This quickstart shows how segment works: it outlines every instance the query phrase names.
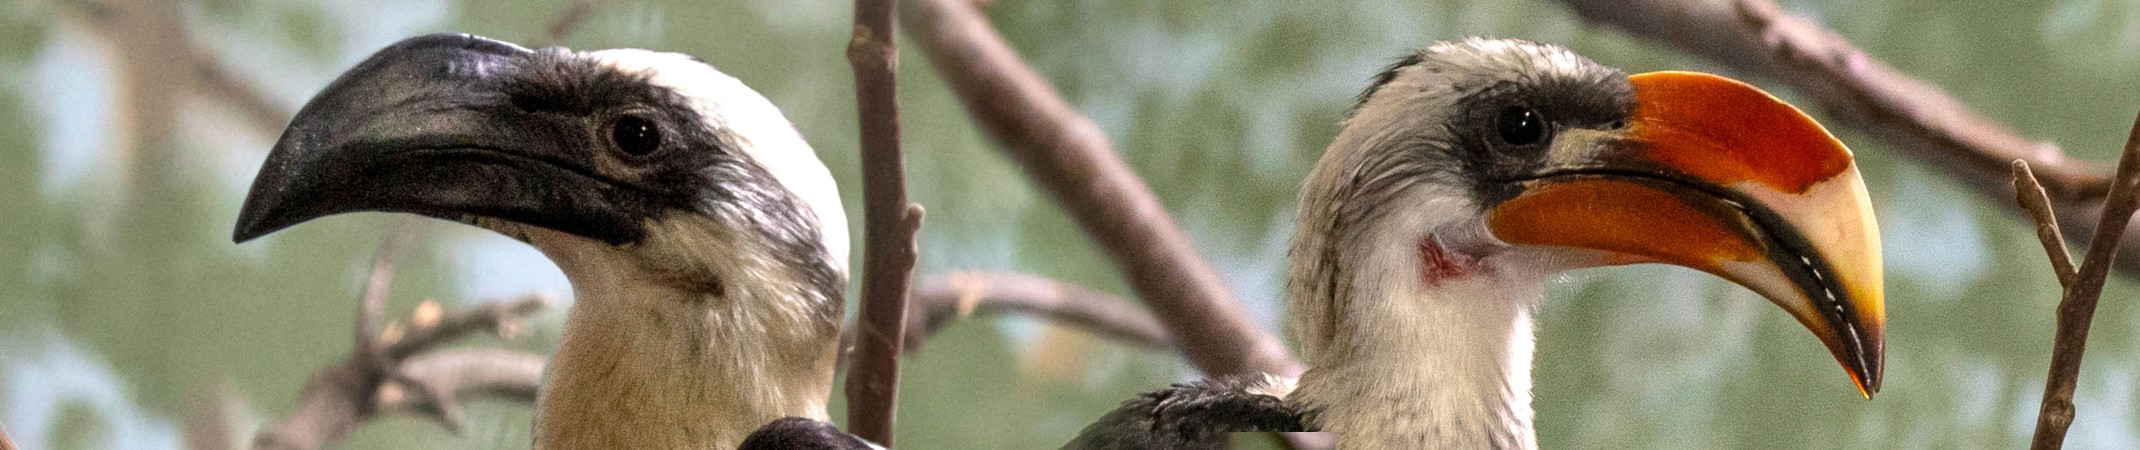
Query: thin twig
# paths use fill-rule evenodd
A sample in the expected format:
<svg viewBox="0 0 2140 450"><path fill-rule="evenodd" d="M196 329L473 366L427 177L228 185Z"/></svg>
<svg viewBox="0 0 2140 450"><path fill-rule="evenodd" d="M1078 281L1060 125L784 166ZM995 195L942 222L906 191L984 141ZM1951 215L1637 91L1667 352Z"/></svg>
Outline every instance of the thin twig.
<svg viewBox="0 0 2140 450"><path fill-rule="evenodd" d="M1177 339L1187 357L1208 375L1268 373L1299 374L1300 368L1275 336L1254 323L1207 262L1201 258L1152 193L1117 154L1106 136L1095 124L1071 107L1042 76L1026 64L969 0L915 0L901 11L910 31L980 127L1070 214L1127 278L1132 289Z"/></svg>
<svg viewBox="0 0 2140 450"><path fill-rule="evenodd" d="M2117 248L2134 211L2140 208L2140 116L2136 116L2134 124L2119 162L2109 196L2103 207L2104 212L2072 285L2065 290L2057 314L2058 323L2051 366L2031 448L2042 450L2059 449L2074 417L2072 399L2093 316Z"/></svg>
<svg viewBox="0 0 2140 450"><path fill-rule="evenodd" d="M2017 203L2029 214L2036 224L2037 236L2050 260L2053 269L2062 289L2070 289L2075 275L2075 269L2058 224L2055 213L2044 189L2025 160L2015 160L2012 164Z"/></svg>
<svg viewBox="0 0 2140 450"><path fill-rule="evenodd" d="M848 430L857 436L888 447L892 446L898 388L899 356L905 332L909 285L918 251L915 240L921 223L922 208L908 201L904 179L897 96L896 0L855 0L854 32L846 53L855 75L864 187L865 246L860 317L854 354L854 369L847 380Z"/></svg>

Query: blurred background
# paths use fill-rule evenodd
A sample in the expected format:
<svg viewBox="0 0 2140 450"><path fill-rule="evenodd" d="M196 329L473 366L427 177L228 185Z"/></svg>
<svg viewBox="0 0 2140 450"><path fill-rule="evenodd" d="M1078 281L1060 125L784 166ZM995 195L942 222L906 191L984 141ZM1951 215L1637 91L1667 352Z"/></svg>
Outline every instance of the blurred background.
<svg viewBox="0 0 2140 450"><path fill-rule="evenodd" d="M192 48L206 49L232 81L265 93L270 105L288 112L362 56L408 35L458 30L525 43L535 40L568 1L10 1L0 5L0 421L26 449L182 448L186 423L225 407L242 441L263 421L287 412L307 375L349 352L356 291L392 216L362 213L319 220L240 247L228 239L245 189L286 118L233 102L182 58ZM1545 308L1536 373L1539 437L1548 448L2012 448L2027 441L2046 369L2056 288L2030 227L1851 128L1833 127L1860 155L1885 240L1891 327L1885 391L1865 402L1815 339L1779 310L1746 290L1687 269L1647 266L1581 271L1556 282ZM985 9L1019 51L1105 129L1263 324L1279 329L1281 277L1298 185L1367 78L1411 48L1471 34L1555 42L1626 70L1728 70L1577 20L1556 2L1431 0L1291 1L997 0ZM1785 0L1788 11L1824 23L1904 71L1941 85L1984 113L2086 160L2109 161L2140 101L2140 5L2120 0L1935 1L1931 0ZM904 449L1052 448L1131 394L1198 375L1176 354L1138 350L1026 319L990 318L956 323L906 362L897 438ZM852 82L844 56L852 3L836 0L625 1L599 7L564 44L576 48L644 47L695 54L753 86L782 106L840 180L855 231L861 230ZM908 49L900 75L912 198L928 207L918 275L973 268L1030 272L1126 295L1122 281L1074 225L979 134L917 49ZM466 226L435 223L401 267L388 309L398 318L427 297L455 309L536 290L570 296L564 277L532 249ZM2073 448L2140 448L2140 311L2131 279L2112 278L2079 388ZM531 407L478 402L459 437L422 418L386 417L357 430L343 448L527 448ZM465 344L548 352L565 309L551 308L513 342L477 338Z"/></svg>

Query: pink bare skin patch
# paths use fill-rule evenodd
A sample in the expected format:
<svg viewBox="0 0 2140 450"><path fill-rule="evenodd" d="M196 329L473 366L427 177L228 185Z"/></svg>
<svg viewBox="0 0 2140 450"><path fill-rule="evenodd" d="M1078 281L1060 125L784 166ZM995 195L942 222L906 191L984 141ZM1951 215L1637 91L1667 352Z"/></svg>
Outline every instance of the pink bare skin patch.
<svg viewBox="0 0 2140 450"><path fill-rule="evenodd" d="M1439 286L1445 281L1479 274L1484 271L1476 257L1448 250L1437 236L1429 235L1420 240L1419 248L1421 263L1421 280L1431 286Z"/></svg>

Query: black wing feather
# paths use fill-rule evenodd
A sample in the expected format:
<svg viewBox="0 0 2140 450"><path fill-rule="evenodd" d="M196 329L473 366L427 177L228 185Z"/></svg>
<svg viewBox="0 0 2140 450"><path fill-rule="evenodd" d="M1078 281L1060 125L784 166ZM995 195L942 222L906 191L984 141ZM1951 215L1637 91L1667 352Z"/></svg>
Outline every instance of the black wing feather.
<svg viewBox="0 0 2140 450"><path fill-rule="evenodd" d="M1077 438L1062 448L1069 450L1162 449L1224 449L1229 443L1228 432L1313 432L1306 424L1305 416L1296 406L1276 397L1251 392L1249 388L1264 382L1261 377L1224 377L1215 379L1175 384L1167 388L1140 394L1083 430Z"/></svg>
<svg viewBox="0 0 2140 450"><path fill-rule="evenodd" d="M747 437L739 446L739 450L882 450L863 440L840 431L830 424L800 417L787 417L769 423Z"/></svg>

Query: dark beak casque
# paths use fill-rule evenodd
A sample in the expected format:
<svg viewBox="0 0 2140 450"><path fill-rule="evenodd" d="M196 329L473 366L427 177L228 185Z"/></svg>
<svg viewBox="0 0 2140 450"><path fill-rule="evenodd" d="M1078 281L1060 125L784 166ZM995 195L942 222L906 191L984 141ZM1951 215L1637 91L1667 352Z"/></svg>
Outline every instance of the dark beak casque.
<svg viewBox="0 0 2140 450"><path fill-rule="evenodd" d="M322 216L359 211L404 212L451 220L496 219L537 226L617 244L642 238L638 219L651 199L628 184L600 174L592 159L593 132L568 116L525 109L505 88L513 71L518 71L534 52L508 43L462 34L436 34L407 39L380 51L349 70L312 98L288 125L253 182L232 237L240 243Z"/></svg>

